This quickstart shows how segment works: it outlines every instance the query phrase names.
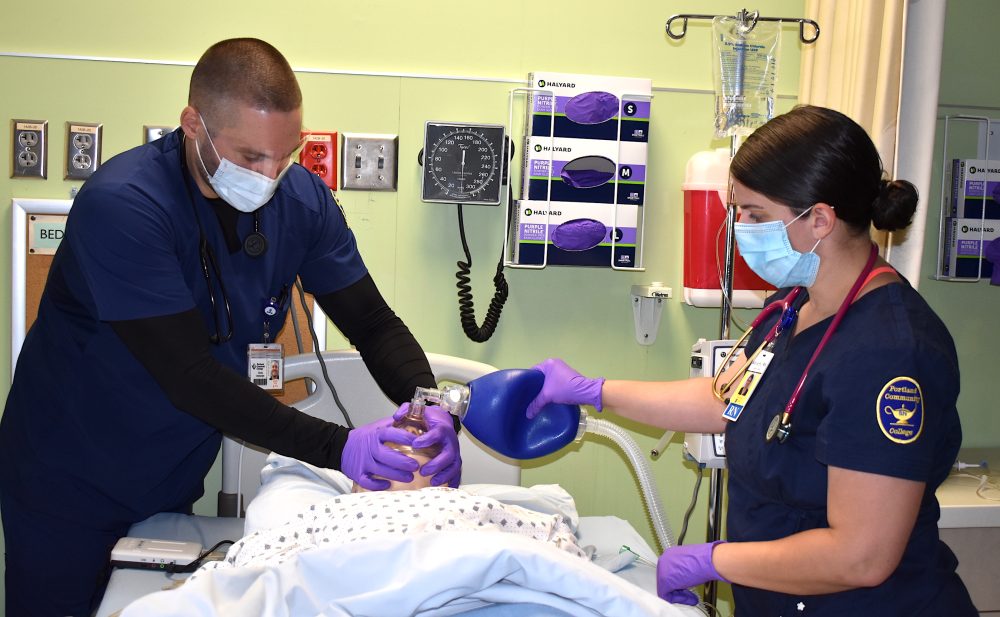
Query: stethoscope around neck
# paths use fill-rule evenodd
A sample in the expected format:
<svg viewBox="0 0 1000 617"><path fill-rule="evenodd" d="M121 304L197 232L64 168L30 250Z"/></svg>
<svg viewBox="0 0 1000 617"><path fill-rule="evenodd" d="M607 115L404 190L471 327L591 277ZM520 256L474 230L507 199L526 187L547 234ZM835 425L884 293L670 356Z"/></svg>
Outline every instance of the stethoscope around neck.
<svg viewBox="0 0 1000 617"><path fill-rule="evenodd" d="M795 305L804 288L800 286L796 286L780 301L772 302L760 312L721 363L722 368L715 376L712 383L713 394L720 401L728 404L728 399L725 395L746 373L762 351L768 350L781 333L793 327L796 320L799 308ZM811 368L837 328L866 281L874 266L878 253L877 245L872 244L868 261L845 298L812 355L801 375L783 411L773 417L765 433L765 440L770 443L776 439L779 443L784 443L791 434L792 426L791 418L807 377ZM719 387L719 380L731 355L737 352L756 327L780 310L780 316L761 344L736 372L734 376L723 386Z"/></svg>
<svg viewBox="0 0 1000 617"><path fill-rule="evenodd" d="M181 166L185 189L192 207L199 234L199 253L203 275L207 285L215 328L215 334L210 335L210 341L214 344L221 344L232 339L234 332L232 312L229 299L214 252L208 242L202 225L191 185L192 177L186 162L186 137L182 136L182 145L179 149ZM251 257L259 257L267 251L268 244L266 238L260 231L260 216L258 210L253 212L254 230L244 239L243 250ZM214 274L221 292L227 327L224 335L220 326L218 305L212 280L212 274Z"/></svg>

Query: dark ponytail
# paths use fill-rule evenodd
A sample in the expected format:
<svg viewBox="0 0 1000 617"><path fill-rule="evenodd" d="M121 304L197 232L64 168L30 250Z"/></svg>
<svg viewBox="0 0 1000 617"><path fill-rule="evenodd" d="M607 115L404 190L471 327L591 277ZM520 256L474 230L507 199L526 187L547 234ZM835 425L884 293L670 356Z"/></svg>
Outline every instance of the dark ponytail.
<svg viewBox="0 0 1000 617"><path fill-rule="evenodd" d="M748 137L732 161L730 172L733 178L748 188L800 212L817 203L827 203L835 209L837 217L859 233L867 233L872 224L883 230L900 230L909 224L917 206L917 193L912 184L903 180L884 181L881 160L873 143L862 127L845 115L831 109L813 106L798 106L790 111L772 119Z"/></svg>
<svg viewBox="0 0 1000 617"><path fill-rule="evenodd" d="M872 223L877 229L887 231L895 231L909 226L918 203L918 193L913 184L905 180L898 180L890 181L883 179L880 185L880 191L872 206Z"/></svg>

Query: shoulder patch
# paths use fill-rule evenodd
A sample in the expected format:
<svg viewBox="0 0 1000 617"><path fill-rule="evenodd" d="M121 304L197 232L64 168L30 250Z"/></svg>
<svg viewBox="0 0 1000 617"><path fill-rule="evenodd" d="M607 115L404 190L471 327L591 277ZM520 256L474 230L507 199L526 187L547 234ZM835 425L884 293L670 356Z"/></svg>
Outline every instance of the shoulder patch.
<svg viewBox="0 0 1000 617"><path fill-rule="evenodd" d="M347 221L346 213L335 192L331 191L331 195L335 204L336 204L340 211L346 226L350 229L349 223Z"/></svg>
<svg viewBox="0 0 1000 617"><path fill-rule="evenodd" d="M889 381L882 389L876 401L876 419L884 435L893 442L903 444L913 443L920 436L924 419L924 414L922 392L918 383L911 377L898 377Z"/></svg>

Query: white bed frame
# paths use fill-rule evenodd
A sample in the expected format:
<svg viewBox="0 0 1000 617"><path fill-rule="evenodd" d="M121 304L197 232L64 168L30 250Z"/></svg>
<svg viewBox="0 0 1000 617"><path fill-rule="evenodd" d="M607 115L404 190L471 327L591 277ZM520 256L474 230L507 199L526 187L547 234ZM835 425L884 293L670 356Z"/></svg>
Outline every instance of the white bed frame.
<svg viewBox="0 0 1000 617"><path fill-rule="evenodd" d="M378 387L356 350L322 352L322 357L331 381L354 425L359 426L391 415L398 408ZM219 495L219 516L236 516L237 493L242 493L244 507L254 498L260 485L260 471L264 466L268 450L226 437L222 449L222 490ZM505 458L487 449L464 431L460 431L460 442L463 465L463 482L490 483L520 485L520 468L517 461ZM314 352L288 357L285 364L285 382L307 377L319 385L313 394L292 406L306 413L342 425L348 425L326 384L318 359ZM496 371L495 367L470 360L439 354L427 353L431 368L439 382L465 383L483 375Z"/></svg>

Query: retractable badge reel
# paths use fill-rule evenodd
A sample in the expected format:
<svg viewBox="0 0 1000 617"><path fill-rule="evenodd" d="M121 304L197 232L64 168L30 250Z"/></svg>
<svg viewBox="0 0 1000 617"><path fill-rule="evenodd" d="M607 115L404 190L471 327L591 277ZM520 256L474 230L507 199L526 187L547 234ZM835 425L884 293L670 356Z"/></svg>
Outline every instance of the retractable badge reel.
<svg viewBox="0 0 1000 617"><path fill-rule="evenodd" d="M249 344L247 352L248 360L248 378L254 383L269 393L280 395L284 393L284 363L283 344L271 341L271 321L278 315L287 296L287 286L279 296L269 298L265 303L263 309L263 342Z"/></svg>

